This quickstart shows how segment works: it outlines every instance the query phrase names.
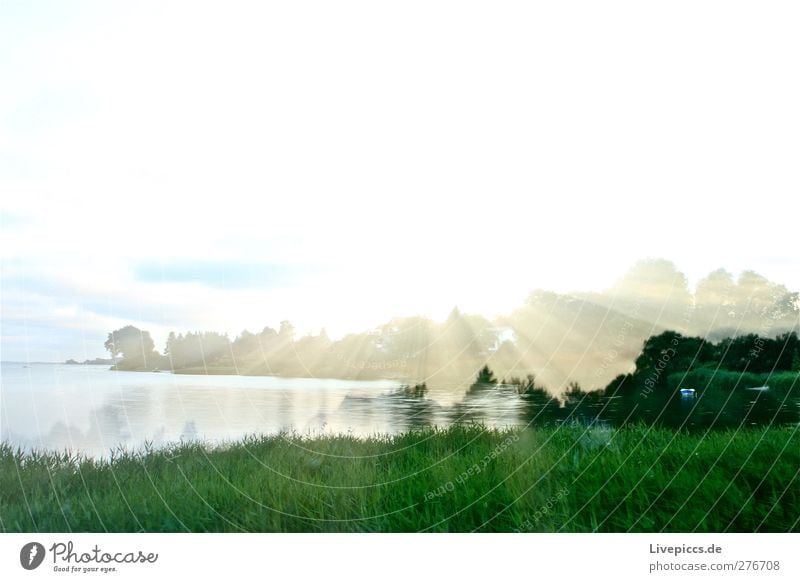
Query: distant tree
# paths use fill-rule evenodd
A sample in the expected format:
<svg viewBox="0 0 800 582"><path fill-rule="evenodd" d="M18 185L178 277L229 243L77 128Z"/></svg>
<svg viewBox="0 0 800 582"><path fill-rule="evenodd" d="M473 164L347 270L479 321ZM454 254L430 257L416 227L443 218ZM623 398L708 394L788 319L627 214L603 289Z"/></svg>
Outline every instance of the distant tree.
<svg viewBox="0 0 800 582"><path fill-rule="evenodd" d="M242 361L247 358L258 349L259 345L258 340L258 336L244 329L238 337L236 337L232 345L232 348L234 359L238 361Z"/></svg>
<svg viewBox="0 0 800 582"><path fill-rule="evenodd" d="M756 348L761 348L763 340L755 334L748 334L722 340L715 347L715 356L713 360L719 363L723 369L742 371L756 371L754 367L758 367L759 362L753 361L759 359L760 351L753 350ZM760 358L763 363L767 358Z"/></svg>
<svg viewBox="0 0 800 582"><path fill-rule="evenodd" d="M633 374L620 374L613 379L606 387L603 392L607 397L630 396L635 393L638 386L637 379Z"/></svg>
<svg viewBox="0 0 800 582"><path fill-rule="evenodd" d="M476 384L481 385L493 385L497 384L497 380L488 365L484 365L484 366L478 373L476 379Z"/></svg>
<svg viewBox="0 0 800 582"><path fill-rule="evenodd" d="M426 383L423 383L412 386L406 385L401 386L401 390L403 395L410 398L423 398L428 390Z"/></svg>
<svg viewBox="0 0 800 582"><path fill-rule="evenodd" d="M293 341L295 333L295 329L291 322L285 320L280 322L280 328L278 333L280 337L284 340L289 341Z"/></svg>
<svg viewBox="0 0 800 582"><path fill-rule="evenodd" d="M171 353L171 349L174 345L177 340L175 333L171 331L168 336L165 346L164 353L168 357Z"/></svg>
<svg viewBox="0 0 800 582"><path fill-rule="evenodd" d="M577 382L570 382L567 387L567 389L563 395L565 406L574 406L580 404L586 396L586 394Z"/></svg>
<svg viewBox="0 0 800 582"><path fill-rule="evenodd" d="M795 359L800 357L800 339L795 332L788 332L778 336L775 340L775 368L779 370L788 370L797 369L795 363Z"/></svg>
<svg viewBox="0 0 800 582"><path fill-rule="evenodd" d="M231 343L227 335L214 332L189 332L184 335L169 334L167 352L174 370L189 367L212 366L228 366L232 365Z"/></svg>
<svg viewBox="0 0 800 582"><path fill-rule="evenodd" d="M635 377L644 382L650 390L661 390L666 384L666 379L669 374L678 371L688 371L704 363L714 360L715 346L701 338L684 336L674 331L666 331L658 335L651 337L645 341L642 352L635 361L636 367Z"/></svg>
<svg viewBox="0 0 800 582"><path fill-rule="evenodd" d="M516 387L519 394L526 394L531 393L540 388L536 384L536 378L534 374L528 374L525 379L517 377L511 377L509 381L506 384Z"/></svg>
<svg viewBox="0 0 800 582"><path fill-rule="evenodd" d="M259 355L268 352L278 344L279 340L279 336L277 331L269 326L265 326L261 332L257 336L257 340Z"/></svg>
<svg viewBox="0 0 800 582"><path fill-rule="evenodd" d="M157 366L161 356L154 349L154 343L149 332L130 325L109 333L104 346L115 359L122 356L121 368L131 369Z"/></svg>

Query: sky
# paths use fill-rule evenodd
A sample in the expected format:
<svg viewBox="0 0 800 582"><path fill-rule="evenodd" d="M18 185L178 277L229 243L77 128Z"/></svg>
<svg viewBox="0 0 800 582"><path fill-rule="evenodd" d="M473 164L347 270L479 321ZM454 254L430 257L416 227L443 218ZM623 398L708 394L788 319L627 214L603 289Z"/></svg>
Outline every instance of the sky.
<svg viewBox="0 0 800 582"><path fill-rule="evenodd" d="M304 333L326 328L332 336L372 327L395 315L445 316L453 308L490 315L509 312L533 290L604 290L640 258L662 257L673 261L694 283L715 268L752 269L794 290L800 289L797 265L800 108L798 9L794 3L672 2L657 6L639 2L373 2L36 2L1 0L0 5L0 241L2 360L56 360L101 356L106 333L130 322L151 331L159 347L168 330L211 329L236 333L290 320Z"/></svg>

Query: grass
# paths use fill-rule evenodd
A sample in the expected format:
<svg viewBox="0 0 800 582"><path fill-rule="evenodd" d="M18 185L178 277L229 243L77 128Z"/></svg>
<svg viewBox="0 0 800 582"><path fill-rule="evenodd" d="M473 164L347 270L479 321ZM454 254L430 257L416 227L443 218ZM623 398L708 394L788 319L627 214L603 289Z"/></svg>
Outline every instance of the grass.
<svg viewBox="0 0 800 582"><path fill-rule="evenodd" d="M155 451L119 454L104 462L65 455L24 453L0 445L0 526L3 531L27 532L180 531L370 531L393 532L440 531L593 531L799 532L800 498L800 437L797 426L690 434L640 426L614 430L571 427L500 431L458 425L447 429L428 429L393 437L358 439L345 436L314 438L280 436L252 438L224 447L207 448L195 443Z"/></svg>
<svg viewBox="0 0 800 582"><path fill-rule="evenodd" d="M720 370L713 368L700 368L692 371L676 373L669 376L669 383L671 387L706 388L719 389L729 392L733 390L765 386L769 385L772 390L784 395L800 390L800 382L798 382L798 373L782 371L772 373L763 374L725 370Z"/></svg>

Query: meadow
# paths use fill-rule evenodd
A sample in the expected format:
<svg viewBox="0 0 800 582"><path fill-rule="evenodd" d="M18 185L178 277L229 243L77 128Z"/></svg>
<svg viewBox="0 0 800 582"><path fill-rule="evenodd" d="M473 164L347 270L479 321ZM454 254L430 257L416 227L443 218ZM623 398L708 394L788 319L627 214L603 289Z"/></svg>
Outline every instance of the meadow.
<svg viewBox="0 0 800 582"><path fill-rule="evenodd" d="M363 532L596 532L800 532L800 437L797 426L753 428L689 433L640 425L614 429L568 426L505 430L459 425L443 429L425 429L391 437L356 438L348 436L300 437L289 434L249 438L222 446L208 447L196 442L134 453L118 451L106 461L52 453L27 453L0 445L0 530L8 532Z"/></svg>

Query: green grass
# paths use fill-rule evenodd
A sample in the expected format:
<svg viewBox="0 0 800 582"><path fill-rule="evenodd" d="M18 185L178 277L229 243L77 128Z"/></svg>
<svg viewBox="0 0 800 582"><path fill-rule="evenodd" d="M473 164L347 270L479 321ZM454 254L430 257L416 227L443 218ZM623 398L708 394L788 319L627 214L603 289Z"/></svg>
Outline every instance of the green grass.
<svg viewBox="0 0 800 582"><path fill-rule="evenodd" d="M363 440L344 436L307 439L283 436L253 438L225 447L207 449L194 443L140 454L120 454L110 461L96 461L49 454L25 454L0 446L0 525L4 531L285 531L578 531L782 532L799 530L800 500L800 435L796 427L773 428L692 434L636 427L615 430L568 428L501 431L459 426Z"/></svg>
<svg viewBox="0 0 800 582"><path fill-rule="evenodd" d="M708 388L724 390L729 392L736 389L743 389L768 385L774 391L783 395L800 390L799 374L795 372L778 371L771 374L760 374L710 368L700 368L692 371L676 373L669 376L669 383L671 387L692 388Z"/></svg>

